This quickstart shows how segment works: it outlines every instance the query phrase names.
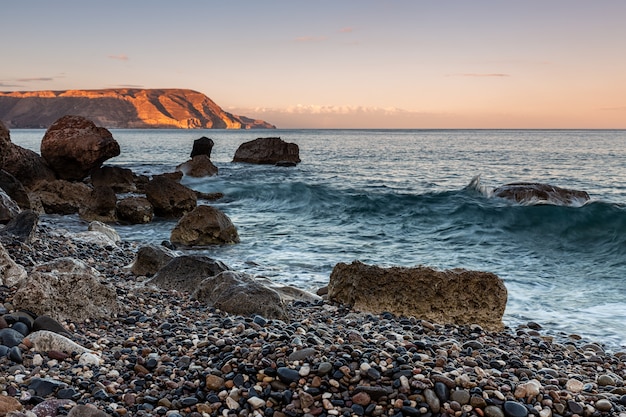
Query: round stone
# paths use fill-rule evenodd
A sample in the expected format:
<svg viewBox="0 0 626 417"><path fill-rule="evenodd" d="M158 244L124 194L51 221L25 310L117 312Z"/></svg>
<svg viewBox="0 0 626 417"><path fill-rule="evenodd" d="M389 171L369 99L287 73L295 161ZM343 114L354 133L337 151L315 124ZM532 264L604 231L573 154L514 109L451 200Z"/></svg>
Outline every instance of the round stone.
<svg viewBox="0 0 626 417"><path fill-rule="evenodd" d="M450 400L458 402L460 405L464 405L469 403L470 399L470 392L464 389L460 389L462 390L456 390L451 392L450 396Z"/></svg>
<svg viewBox="0 0 626 417"><path fill-rule="evenodd" d="M611 386L615 385L615 380L609 375L599 375L597 379L597 384L600 386Z"/></svg>
<svg viewBox="0 0 626 417"><path fill-rule="evenodd" d="M488 405L484 410L484 415L487 417L504 417L504 414L502 410L497 406L493 405Z"/></svg>
<svg viewBox="0 0 626 417"><path fill-rule="evenodd" d="M277 374L280 380L281 379L283 382L288 383L297 382L300 378L299 372L296 370L285 367L279 367L277 370Z"/></svg>
<svg viewBox="0 0 626 417"><path fill-rule="evenodd" d="M504 415L507 417L528 417L528 410L523 404L513 401L505 401L503 405Z"/></svg>
<svg viewBox="0 0 626 417"><path fill-rule="evenodd" d="M603 412L607 412L611 410L612 408L612 404L609 400L605 399L599 399L595 404L596 409L599 411Z"/></svg>
<svg viewBox="0 0 626 417"><path fill-rule="evenodd" d="M578 393L582 391L584 387L584 383L580 381L572 378L567 381L565 386L567 390L573 393Z"/></svg>

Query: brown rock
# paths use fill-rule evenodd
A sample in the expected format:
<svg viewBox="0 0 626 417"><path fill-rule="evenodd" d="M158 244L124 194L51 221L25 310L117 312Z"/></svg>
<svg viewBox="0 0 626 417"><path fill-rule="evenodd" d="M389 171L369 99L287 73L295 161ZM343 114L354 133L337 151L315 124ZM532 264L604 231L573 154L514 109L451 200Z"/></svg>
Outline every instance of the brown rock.
<svg viewBox="0 0 626 417"><path fill-rule="evenodd" d="M164 176L154 177L150 182L145 185L146 196L153 207L156 215L164 217L180 217L194 209L197 203L197 196L192 190Z"/></svg>
<svg viewBox="0 0 626 417"><path fill-rule="evenodd" d="M112 188L117 193L128 193L137 191L134 174L130 169L114 166L103 166L95 168L91 171L91 182L94 187L99 186L107 186Z"/></svg>
<svg viewBox="0 0 626 417"><path fill-rule="evenodd" d="M455 324L459 325L478 324L487 330L501 330L503 326L502 319L507 299L507 291L501 279L492 273L458 269L439 271L423 266L411 268L400 267L384 268L367 265L356 261L349 265L342 263L336 265L330 277L328 296L331 301L347 304L359 310L377 313L388 311L399 316L409 316L445 324Z"/></svg>
<svg viewBox="0 0 626 417"><path fill-rule="evenodd" d="M91 193L92 189L87 185L83 183L75 183L62 180L55 180L53 181L46 181L38 183L33 189L31 196L38 200L47 214L61 214L65 215L78 213L80 208Z"/></svg>
<svg viewBox="0 0 626 417"><path fill-rule="evenodd" d="M120 221L132 224L141 224L150 223L154 217L154 210L152 205L147 198L139 197L128 197L117 202L116 209L117 216Z"/></svg>
<svg viewBox="0 0 626 417"><path fill-rule="evenodd" d="M138 250L134 261L131 267L131 271L138 276L151 276L155 274L175 257L175 254L170 250L163 246L147 245L148 246L143 246Z"/></svg>
<svg viewBox="0 0 626 417"><path fill-rule="evenodd" d="M0 416L5 416L9 413L22 410L23 406L18 399L5 395L0 395Z"/></svg>
<svg viewBox="0 0 626 417"><path fill-rule="evenodd" d="M61 118L50 126L43 137L41 145L41 155L61 179L72 180L81 180L89 175L90 171L101 166L103 162L120 154L120 148L110 132L106 128L98 127L91 121L81 116L74 116L68 115Z"/></svg>
<svg viewBox="0 0 626 417"><path fill-rule="evenodd" d="M239 237L236 229L229 218L222 212L214 207L202 205L196 208L182 217L174 228L171 233L170 241L175 245L192 246L197 246L221 244L238 243Z"/></svg>
<svg viewBox="0 0 626 417"><path fill-rule="evenodd" d="M5 224L7 223L18 215L20 211L19 207L15 201L0 188L0 224Z"/></svg>
<svg viewBox="0 0 626 417"><path fill-rule="evenodd" d="M116 210L117 198L115 193L111 187L107 186L95 186L79 209L79 214L82 219L88 221L113 222L117 221Z"/></svg>
<svg viewBox="0 0 626 417"><path fill-rule="evenodd" d="M371 402L371 398L370 395L365 392L360 392L352 396L352 399L353 403L358 404L365 407L366 406Z"/></svg>
<svg viewBox="0 0 626 417"><path fill-rule="evenodd" d="M206 389L210 391L216 391L216 392L224 388L224 386L225 380L217 375L210 374L206 376Z"/></svg>
<svg viewBox="0 0 626 417"><path fill-rule="evenodd" d="M209 156L205 155L197 155L190 160L184 163L177 166L175 170L183 172L186 175L192 177L198 177L213 176L218 174L218 169L210 160Z"/></svg>
<svg viewBox="0 0 626 417"><path fill-rule="evenodd" d="M542 203L546 203L558 205L566 205L581 204L589 200L590 196L587 192L583 191L561 188L547 184L518 182L504 185L494 190L494 196L502 198L510 199L522 204L527 203L533 204Z"/></svg>
<svg viewBox="0 0 626 417"><path fill-rule="evenodd" d="M0 242L0 284L5 285L10 287L18 285L25 280L27 274L24 268L13 260L4 246Z"/></svg>
<svg viewBox="0 0 626 417"><path fill-rule="evenodd" d="M80 404L74 406L67 415L69 417L110 417L109 414L95 407L94 405L90 404L84 405Z"/></svg>
<svg viewBox="0 0 626 417"><path fill-rule="evenodd" d="M15 177L6 171L0 169L0 189L4 190L18 205L22 209L31 209L31 204L30 199L27 192L22 183L18 181Z"/></svg>
<svg viewBox="0 0 626 417"><path fill-rule="evenodd" d="M184 255L174 258L158 271L148 283L166 289L170 289L185 292L193 292L204 279L214 276L230 268L221 262L202 255Z"/></svg>
<svg viewBox="0 0 626 417"><path fill-rule="evenodd" d="M284 142L280 137L268 137L266 138L258 138L252 141L246 142L239 146L234 155L233 162L242 162L258 164L275 164L284 162L301 163L299 156L299 148L297 144Z"/></svg>

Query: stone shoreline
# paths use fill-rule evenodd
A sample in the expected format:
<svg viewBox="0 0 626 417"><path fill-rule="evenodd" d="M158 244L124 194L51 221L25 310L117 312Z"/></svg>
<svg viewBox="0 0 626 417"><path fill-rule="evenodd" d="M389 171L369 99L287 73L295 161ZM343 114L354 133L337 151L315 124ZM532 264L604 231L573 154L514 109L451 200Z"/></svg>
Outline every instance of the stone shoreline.
<svg viewBox="0 0 626 417"><path fill-rule="evenodd" d="M542 334L539 324L492 333L477 326L444 326L418 319L361 313L324 301L313 303L299 301L288 304L289 322L261 317L232 316L193 300L186 294L144 286L145 277L135 277L128 268L138 248L128 241L104 247L66 237L41 224L33 243L2 242L12 258L29 271L36 265L64 256L79 259L98 270L105 281L113 285L126 311L111 319L62 323L73 341L94 353L96 361L84 361L78 352L41 351L33 348L27 337L19 346L20 358L0 357L0 413L16 416L72 415L131 416L355 416L542 416L626 416L626 353L607 353L600 344L569 338L558 340ZM12 313L13 288L0 287L0 308Z"/></svg>

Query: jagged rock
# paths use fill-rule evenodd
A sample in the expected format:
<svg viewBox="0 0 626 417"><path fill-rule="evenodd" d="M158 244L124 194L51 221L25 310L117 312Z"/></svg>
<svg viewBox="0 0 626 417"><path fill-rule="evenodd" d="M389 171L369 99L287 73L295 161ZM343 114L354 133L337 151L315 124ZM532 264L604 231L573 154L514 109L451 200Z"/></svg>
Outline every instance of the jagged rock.
<svg viewBox="0 0 626 417"><path fill-rule="evenodd" d="M91 182L94 187L101 186L111 187L116 193L128 193L137 191L136 181L132 170L125 168L114 166L101 166L93 169L90 174L91 178Z"/></svg>
<svg viewBox="0 0 626 417"><path fill-rule="evenodd" d="M567 206L586 203L590 198L589 194L584 191L561 188L547 184L519 182L515 183L506 184L493 190L493 196L508 199L524 204L546 204L563 205Z"/></svg>
<svg viewBox="0 0 626 417"><path fill-rule="evenodd" d="M0 244L0 284L12 287L20 284L27 276L26 270L14 261L1 243Z"/></svg>
<svg viewBox="0 0 626 417"><path fill-rule="evenodd" d="M6 171L0 169L0 189L4 190L17 204L22 210L31 209L31 204L30 199L27 192L22 183L18 181L15 177Z"/></svg>
<svg viewBox="0 0 626 417"><path fill-rule="evenodd" d="M487 330L503 330L502 320L507 300L507 291L502 280L492 273L458 269L439 271L423 266L411 268L400 267L384 268L368 265L356 261L351 264L338 263L331 273L328 289L328 298L332 301L350 305L357 310L379 313L387 311L400 316L410 316L443 324L454 324L461 325L478 324Z"/></svg>
<svg viewBox="0 0 626 417"><path fill-rule="evenodd" d="M181 217L186 213L191 212L196 206L198 200L194 191L164 176L159 176L154 178L149 182L145 186L146 197L154 208L155 215L173 218Z"/></svg>
<svg viewBox="0 0 626 417"><path fill-rule="evenodd" d="M214 207L202 205L197 207L192 211L183 216L178 222L171 233L170 241L175 245L192 246L238 243L239 237L236 229L229 218L222 212Z"/></svg>
<svg viewBox="0 0 626 417"><path fill-rule="evenodd" d="M78 213L81 206L83 206L86 199L91 193L92 189L87 185L83 183L78 183L61 180L47 181L38 183L33 189L31 195L35 197L40 202L46 214L60 214L65 215Z"/></svg>
<svg viewBox="0 0 626 417"><path fill-rule="evenodd" d="M60 258L53 261L36 266L15 293L13 300L14 306L31 311L38 315L47 315L59 321L68 320L76 322L82 322L87 319L111 318L115 314L122 311L122 307L118 301L116 291L111 285L101 282L98 272L81 261L70 258Z"/></svg>
<svg viewBox="0 0 626 417"><path fill-rule="evenodd" d="M0 168L10 174L26 187L29 188L41 181L51 181L56 178L55 174L46 163L44 159L34 152L21 147L12 143L10 139L10 132L0 120Z"/></svg>
<svg viewBox="0 0 626 417"><path fill-rule="evenodd" d="M36 232L39 219L39 215L35 212L31 210L25 210L21 212L6 225L4 229L0 230L0 236L7 236L11 238L27 244L31 243Z"/></svg>
<svg viewBox="0 0 626 417"><path fill-rule="evenodd" d="M169 249L163 246L151 245L143 246L138 250L135 258L131 266L131 270L134 275L141 276L152 276L171 261L171 260L177 256Z"/></svg>
<svg viewBox="0 0 626 417"><path fill-rule="evenodd" d="M181 172L185 175L192 177L198 177L213 176L218 174L218 169L210 160L209 156L205 155L196 155L192 159L181 164L176 167L176 170Z"/></svg>
<svg viewBox="0 0 626 417"><path fill-rule="evenodd" d="M141 197L129 197L118 201L116 207L117 216L120 221L132 224L141 224L150 223L154 217L154 208L147 198Z"/></svg>
<svg viewBox="0 0 626 417"><path fill-rule="evenodd" d="M230 268L221 262L202 255L186 255L175 257L156 273L146 284L155 285L161 288L187 292L193 292L197 287L199 283L205 279L216 275L224 271L230 270Z"/></svg>
<svg viewBox="0 0 626 417"><path fill-rule="evenodd" d="M42 140L41 147L41 155L60 178L67 180L81 180L88 176L93 169L101 166L103 162L120 154L120 147L113 137L110 131L102 127L98 127L91 121L81 116L66 115L60 118L49 127Z"/></svg>
<svg viewBox="0 0 626 417"><path fill-rule="evenodd" d="M79 208L79 214L82 219L88 221L111 222L115 222L117 219L116 211L117 199L116 195L112 188L108 186L95 186L91 191L89 195Z"/></svg>
<svg viewBox="0 0 626 417"><path fill-rule="evenodd" d="M260 315L267 318L287 320L288 316L285 304L278 292L264 285L245 274L229 271L225 271L217 275L204 279L193 293L192 297L199 301L203 302L228 313L247 316L252 315Z"/></svg>
<svg viewBox="0 0 626 417"><path fill-rule="evenodd" d="M18 215L20 211L20 209L16 202L7 194L0 188L0 224L5 224L7 223Z"/></svg>
<svg viewBox="0 0 626 417"><path fill-rule="evenodd" d="M194 140L192 150L190 155L191 159L198 155L205 155L210 158L213 146L214 146L214 141L211 139L203 136L201 138Z"/></svg>
<svg viewBox="0 0 626 417"><path fill-rule="evenodd" d="M265 138L258 138L252 141L246 142L239 146L234 155L233 162L242 162L258 164L270 164L285 163L289 162L293 163L297 163L301 162L299 156L299 148L297 144L293 143L288 143L284 141L279 137L269 137Z"/></svg>

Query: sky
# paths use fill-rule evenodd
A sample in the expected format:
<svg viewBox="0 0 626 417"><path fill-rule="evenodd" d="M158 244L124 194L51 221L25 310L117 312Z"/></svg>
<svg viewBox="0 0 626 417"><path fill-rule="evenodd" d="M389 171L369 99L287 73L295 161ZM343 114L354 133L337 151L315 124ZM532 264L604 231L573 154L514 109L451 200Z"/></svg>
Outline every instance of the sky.
<svg viewBox="0 0 626 417"><path fill-rule="evenodd" d="M0 91L19 91L116 88L187 88L202 92L230 113L266 120L280 128L626 128L626 0L489 0L313 0L219 0L106 0L1 0Z"/></svg>

